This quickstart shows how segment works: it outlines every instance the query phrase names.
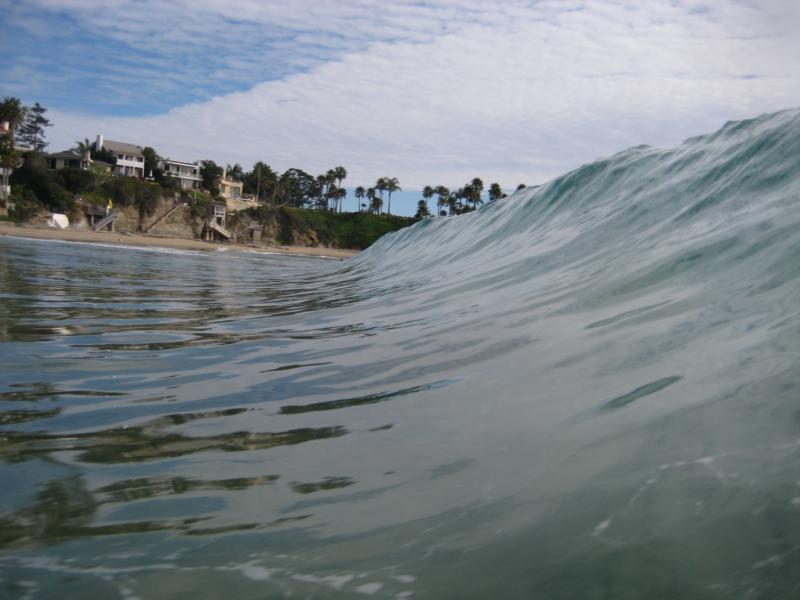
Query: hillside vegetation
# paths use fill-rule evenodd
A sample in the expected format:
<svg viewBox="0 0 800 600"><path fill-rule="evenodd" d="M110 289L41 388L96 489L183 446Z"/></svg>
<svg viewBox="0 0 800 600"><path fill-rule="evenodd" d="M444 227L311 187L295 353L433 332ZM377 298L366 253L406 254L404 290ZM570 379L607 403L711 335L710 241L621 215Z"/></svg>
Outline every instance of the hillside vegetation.
<svg viewBox="0 0 800 600"><path fill-rule="evenodd" d="M409 226L415 222L414 218L382 214L378 215L369 213L339 213L282 206L275 207L267 205L242 211L231 216L228 221L240 230L252 224L261 225L267 235L272 237L279 243L289 245L320 245L340 248L363 249L369 246L384 234Z"/></svg>

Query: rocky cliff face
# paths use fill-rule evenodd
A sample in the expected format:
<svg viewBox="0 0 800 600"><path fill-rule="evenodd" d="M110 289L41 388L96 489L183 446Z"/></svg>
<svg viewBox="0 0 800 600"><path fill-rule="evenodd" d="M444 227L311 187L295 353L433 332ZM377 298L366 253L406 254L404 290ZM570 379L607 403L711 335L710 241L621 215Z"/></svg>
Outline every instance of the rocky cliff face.
<svg viewBox="0 0 800 600"><path fill-rule="evenodd" d="M384 233L410 225L414 219L401 217L360 213L332 213L284 207L260 206L255 208L227 213L225 226L232 234L231 242L265 245L273 244L318 247L364 249ZM143 233L156 236L189 239L197 239L201 237L205 223L205 203L190 204L197 201L176 195L162 198L152 205L150 214L143 212L134 204L114 208L119 214L114 228L120 232ZM71 218L73 226L79 228L89 228L85 215L86 203L79 201L75 211L75 218Z"/></svg>

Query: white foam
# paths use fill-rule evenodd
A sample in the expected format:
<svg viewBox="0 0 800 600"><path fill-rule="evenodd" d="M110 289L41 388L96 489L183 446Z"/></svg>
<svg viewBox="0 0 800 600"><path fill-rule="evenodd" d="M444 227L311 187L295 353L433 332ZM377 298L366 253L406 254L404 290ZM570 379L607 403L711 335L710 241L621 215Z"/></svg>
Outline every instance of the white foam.
<svg viewBox="0 0 800 600"><path fill-rule="evenodd" d="M329 586L335 589L340 589L354 578L353 574L337 575L331 575L320 577L307 574L295 574L291 576L294 580L310 583L321 583Z"/></svg>
<svg viewBox="0 0 800 600"><path fill-rule="evenodd" d="M206 251L170 248L158 246L142 246L125 244L111 243L77 240L68 240L41 238L33 238L21 236L14 236L13 239L44 243L67 244L76 244L97 247L142 251L156 253L204 256L208 254Z"/></svg>
<svg viewBox="0 0 800 600"><path fill-rule="evenodd" d="M600 523L595 527L593 531L592 536L597 536L603 533L610 525L612 521L612 518L610 518Z"/></svg>
<svg viewBox="0 0 800 600"><path fill-rule="evenodd" d="M250 564L246 564L241 567L242 574L247 578L254 581L264 581L269 579L274 571L261 566Z"/></svg>
<svg viewBox="0 0 800 600"><path fill-rule="evenodd" d="M371 595L379 591L383 586L383 584L378 582L370 582L356 587L354 591L362 594Z"/></svg>

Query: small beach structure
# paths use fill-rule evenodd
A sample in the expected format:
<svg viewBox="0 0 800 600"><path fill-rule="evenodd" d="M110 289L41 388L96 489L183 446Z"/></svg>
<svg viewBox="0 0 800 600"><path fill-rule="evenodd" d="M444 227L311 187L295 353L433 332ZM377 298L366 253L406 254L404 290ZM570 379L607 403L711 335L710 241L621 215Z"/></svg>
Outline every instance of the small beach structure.
<svg viewBox="0 0 800 600"><path fill-rule="evenodd" d="M227 210L225 202L213 202L209 205L208 212L208 218L204 227L203 234L203 238L207 241L229 241L231 238L231 233L225 227L225 221Z"/></svg>
<svg viewBox="0 0 800 600"><path fill-rule="evenodd" d="M239 241L245 241L256 244L260 244L262 240L263 232L263 225L251 225L243 232L239 234Z"/></svg>

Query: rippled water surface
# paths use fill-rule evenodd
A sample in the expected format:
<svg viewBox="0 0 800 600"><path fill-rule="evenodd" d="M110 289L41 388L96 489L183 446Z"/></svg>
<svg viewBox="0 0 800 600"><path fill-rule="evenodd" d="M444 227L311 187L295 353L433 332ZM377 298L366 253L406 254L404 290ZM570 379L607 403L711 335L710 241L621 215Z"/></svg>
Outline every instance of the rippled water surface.
<svg viewBox="0 0 800 600"><path fill-rule="evenodd" d="M283 597L472 598L800 598L800 113L792 111L742 122L668 150L636 147L462 217L429 220L389 236L355 259L342 261L227 252L191 253L0 238L0 598L278 598Z"/></svg>

